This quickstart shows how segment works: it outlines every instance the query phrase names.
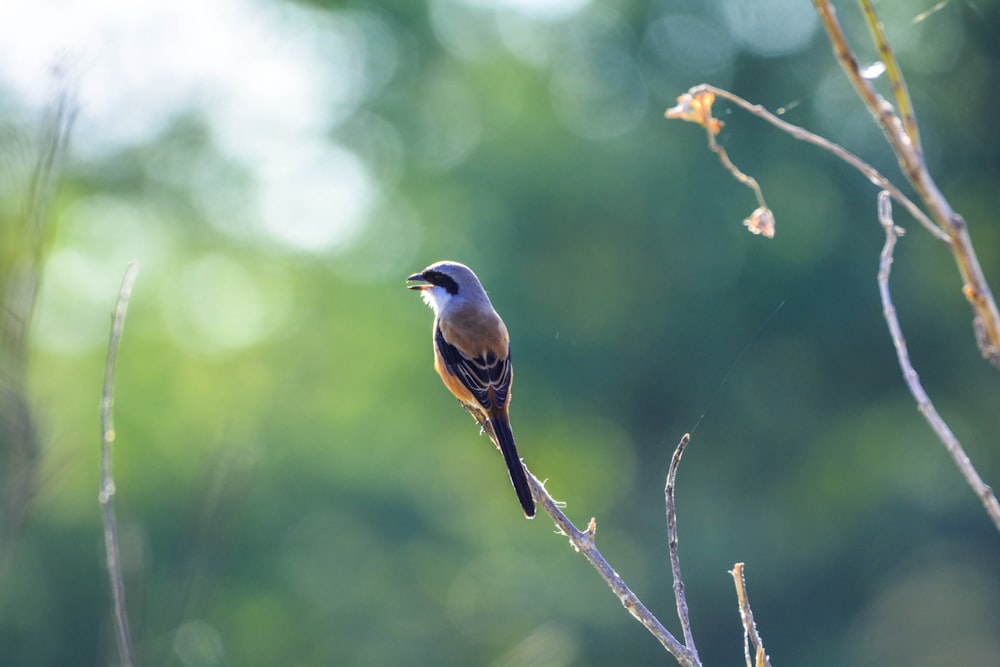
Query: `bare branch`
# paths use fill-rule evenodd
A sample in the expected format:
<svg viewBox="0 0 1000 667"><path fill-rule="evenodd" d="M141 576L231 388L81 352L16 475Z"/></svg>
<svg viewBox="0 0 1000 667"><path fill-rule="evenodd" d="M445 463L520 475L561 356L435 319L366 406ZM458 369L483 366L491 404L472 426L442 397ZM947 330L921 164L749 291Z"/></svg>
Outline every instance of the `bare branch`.
<svg viewBox="0 0 1000 667"><path fill-rule="evenodd" d="M966 481L980 499L996 528L1000 531L1000 504L989 486L984 483L958 440L938 413L922 386L909 358L907 345L900 326L889 290L889 281L895 243L902 230L894 225L891 204L887 193L883 192L879 195L878 216L887 236L880 256L878 283L884 316L896 351L899 365L908 388L917 404L918 409L952 457Z"/></svg>
<svg viewBox="0 0 1000 667"><path fill-rule="evenodd" d="M675 489L676 476L683 452L690 440L690 434L686 433L681 439L674 452L668 471L665 488L665 500L669 550L678 616L680 621L686 646L697 660L698 656L691 629L684 584L679 564L678 539L676 524L675 499L674 495Z"/></svg>
<svg viewBox="0 0 1000 667"><path fill-rule="evenodd" d="M537 502L552 519L561 533L568 538L573 548L587 559L634 618L650 631L683 667L701 667L696 653L682 645L643 604L607 562L595 545L596 520L592 517L586 531L580 531L561 510L558 504L548 493L543 484L525 467L525 471Z"/></svg>
<svg viewBox="0 0 1000 667"><path fill-rule="evenodd" d="M744 563L735 563L730 573L733 577L736 588L741 618L744 628L744 641L745 655L747 667L771 667L770 659L767 655L757 628L747 595L744 576Z"/></svg>
<svg viewBox="0 0 1000 667"><path fill-rule="evenodd" d="M113 405L114 375L118 349L122 334L129 300L137 271L136 262L128 264L121 286L113 317L112 328L105 368L101 407L102 444L101 449L101 486L98 498L102 511L106 552L106 561L112 593L116 635L121 662L126 667L131 667L135 664L128 622L117 532L117 524L112 500L115 490L111 469L111 447L115 438L112 409Z"/></svg>

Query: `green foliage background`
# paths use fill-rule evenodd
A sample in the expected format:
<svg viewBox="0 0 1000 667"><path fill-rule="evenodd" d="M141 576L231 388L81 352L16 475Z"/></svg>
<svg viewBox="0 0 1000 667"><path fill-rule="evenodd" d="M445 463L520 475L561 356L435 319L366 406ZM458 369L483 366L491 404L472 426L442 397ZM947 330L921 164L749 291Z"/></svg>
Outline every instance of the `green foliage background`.
<svg viewBox="0 0 1000 667"><path fill-rule="evenodd" d="M329 250L299 251L255 231L254 180L220 150L198 104L172 118L155 140L94 159L73 152L50 212L58 226L33 327L29 390L45 452L38 487L0 590L0 664L75 665L116 663L98 508L98 403L110 308L128 259L141 267L118 360L115 465L129 611L144 664L528 665L671 664L669 658L543 518L522 520L499 457L431 371L430 312L403 285L404 277L440 258L474 266L511 331L517 379L512 414L521 454L577 523L598 517L598 545L648 606L675 630L661 491L670 454L683 432L694 432L677 484L681 554L696 639L705 664L742 664L741 630L728 568L745 560L755 613L775 665L991 665L1000 660L999 539L905 391L881 314L875 278L883 235L875 217L875 188L837 161L721 104L722 141L737 165L759 180L778 221L775 240L751 236L739 223L757 204L718 164L697 127L661 117L679 94L701 81L720 85L838 141L901 181L877 130L840 73L814 17L788 2L595 2L565 16L540 21L501 4L401 1L316 3L316 16L375 22L382 34L367 55L396 54L388 77L326 138L360 155L378 187L378 201L357 233ZM914 96L932 170L969 225L988 278L1000 285L996 208L999 145L992 120L1000 92L997 2L955 0L921 22L912 19L932 4L897 1L879 3ZM946 249L898 211L907 233L898 246L892 284L904 331L924 384L988 482L1000 480L996 371L979 359L956 270ZM0 109L11 136L30 136L42 123L9 99ZM838 4L861 58L875 59L854 5ZM1 205L10 225L25 195L10 190ZM778 51L783 21L807 37ZM755 42L742 33L756 19L768 28Z"/></svg>

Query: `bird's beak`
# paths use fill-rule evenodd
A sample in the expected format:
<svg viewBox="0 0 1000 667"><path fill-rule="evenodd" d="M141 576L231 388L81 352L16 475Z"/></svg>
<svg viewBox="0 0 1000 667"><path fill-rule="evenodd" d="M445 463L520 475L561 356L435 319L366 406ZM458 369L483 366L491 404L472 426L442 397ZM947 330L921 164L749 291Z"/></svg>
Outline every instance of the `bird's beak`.
<svg viewBox="0 0 1000 667"><path fill-rule="evenodd" d="M407 285L408 288L414 290L423 290L428 289L433 286L425 281L420 284ZM420 273L409 276L407 279L407 282L415 281L424 281L424 279Z"/></svg>

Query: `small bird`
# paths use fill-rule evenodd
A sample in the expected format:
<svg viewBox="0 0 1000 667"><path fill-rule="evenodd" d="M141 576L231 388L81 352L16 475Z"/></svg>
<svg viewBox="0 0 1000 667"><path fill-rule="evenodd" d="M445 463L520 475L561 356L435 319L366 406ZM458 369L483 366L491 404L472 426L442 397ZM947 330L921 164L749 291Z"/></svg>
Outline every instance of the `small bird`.
<svg viewBox="0 0 1000 667"><path fill-rule="evenodd" d="M476 274L464 264L442 260L429 266L421 272L408 277L407 282L422 281L407 287L420 291L423 299L434 311L433 339L435 358L435 368L445 385L490 437L502 453L514 488L526 518L534 518L535 505L525 471L518 454L509 421L509 407L513 377L507 327L494 309Z"/></svg>

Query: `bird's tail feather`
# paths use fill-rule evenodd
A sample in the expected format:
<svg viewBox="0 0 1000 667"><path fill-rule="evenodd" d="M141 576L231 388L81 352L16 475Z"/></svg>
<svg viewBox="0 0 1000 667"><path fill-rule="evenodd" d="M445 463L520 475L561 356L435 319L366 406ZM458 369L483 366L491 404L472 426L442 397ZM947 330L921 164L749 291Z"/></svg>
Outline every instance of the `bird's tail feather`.
<svg viewBox="0 0 1000 667"><path fill-rule="evenodd" d="M516 448L515 442L507 419L503 415L489 420L496 443L501 451L508 469L509 475L519 501L527 518L533 518L535 514L535 504L527 477Z"/></svg>

